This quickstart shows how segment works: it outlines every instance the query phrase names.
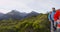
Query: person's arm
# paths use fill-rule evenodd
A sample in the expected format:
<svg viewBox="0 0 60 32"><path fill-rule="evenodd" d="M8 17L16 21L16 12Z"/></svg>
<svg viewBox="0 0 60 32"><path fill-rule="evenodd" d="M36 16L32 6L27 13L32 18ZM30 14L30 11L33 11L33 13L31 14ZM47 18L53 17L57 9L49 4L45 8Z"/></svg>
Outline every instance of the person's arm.
<svg viewBox="0 0 60 32"><path fill-rule="evenodd" d="M50 22L51 21L51 17L50 19L51 15L49 12L48 18Z"/></svg>

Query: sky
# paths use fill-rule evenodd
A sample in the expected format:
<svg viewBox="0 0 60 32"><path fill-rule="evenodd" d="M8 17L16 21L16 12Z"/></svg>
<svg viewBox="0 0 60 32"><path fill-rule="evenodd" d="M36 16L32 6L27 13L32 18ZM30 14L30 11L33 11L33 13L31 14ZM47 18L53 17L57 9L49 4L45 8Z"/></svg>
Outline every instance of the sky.
<svg viewBox="0 0 60 32"><path fill-rule="evenodd" d="M56 9L60 9L60 0L0 0L0 13L7 13L13 10L16 10L20 12L24 12L29 13L29 12L34 11L40 13L45 13L53 10L50 8L55 7Z"/></svg>

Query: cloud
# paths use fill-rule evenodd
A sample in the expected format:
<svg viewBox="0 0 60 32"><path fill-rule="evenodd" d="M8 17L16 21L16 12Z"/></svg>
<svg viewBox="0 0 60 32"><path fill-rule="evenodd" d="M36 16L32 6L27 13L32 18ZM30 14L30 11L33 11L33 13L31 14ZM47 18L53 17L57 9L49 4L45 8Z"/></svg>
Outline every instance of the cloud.
<svg viewBox="0 0 60 32"><path fill-rule="evenodd" d="M22 12L26 12L30 12L31 9L24 3L20 1L15 1L17 0L13 1L15 0L11 1L13 0L0 0L0 13L2 8L3 12L4 12L5 9L6 11L5 12L6 14L7 10L9 11L15 9L16 9ZM30 11L28 11L28 10L29 10Z"/></svg>
<svg viewBox="0 0 60 32"><path fill-rule="evenodd" d="M60 6L59 2L60 0L57 1L58 0L36 0L33 2L31 2L28 6L34 10L40 12L44 13L45 12L46 14L47 11L51 11L51 8L54 7L57 9L60 8Z"/></svg>
<svg viewBox="0 0 60 32"><path fill-rule="evenodd" d="M9 12L10 11L14 9L15 9L21 12L27 12L28 13L34 10L35 11L41 13L46 13L46 12L51 10L52 7L56 7L56 9L60 8L60 0L56 1L58 0L0 0L0 12L7 13L7 10Z"/></svg>

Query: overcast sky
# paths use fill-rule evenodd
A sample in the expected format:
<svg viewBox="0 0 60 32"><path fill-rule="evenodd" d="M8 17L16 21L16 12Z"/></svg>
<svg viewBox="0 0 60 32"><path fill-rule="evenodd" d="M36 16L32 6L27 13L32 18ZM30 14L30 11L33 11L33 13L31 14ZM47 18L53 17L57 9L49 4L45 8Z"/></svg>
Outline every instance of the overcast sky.
<svg viewBox="0 0 60 32"><path fill-rule="evenodd" d="M51 11L51 8L54 7L57 9L59 9L60 7L60 0L0 0L0 13L6 13L11 11L12 10L17 10L21 12L25 12L30 13L28 12L35 11L41 13L45 13Z"/></svg>

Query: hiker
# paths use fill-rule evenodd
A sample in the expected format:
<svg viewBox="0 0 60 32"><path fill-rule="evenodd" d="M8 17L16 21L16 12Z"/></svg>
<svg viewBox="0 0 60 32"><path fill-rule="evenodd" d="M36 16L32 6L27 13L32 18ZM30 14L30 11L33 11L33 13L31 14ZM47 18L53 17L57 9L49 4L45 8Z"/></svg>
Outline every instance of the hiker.
<svg viewBox="0 0 60 32"><path fill-rule="evenodd" d="M56 11L55 12L55 8L52 8L52 12L49 13L48 18L51 23L51 32L55 31L53 32L55 32L56 28L55 26L54 28L54 15Z"/></svg>
<svg viewBox="0 0 60 32"><path fill-rule="evenodd" d="M57 32L60 32L60 9L56 10L56 12L54 16L54 26L58 26L57 27ZM57 24L58 25L56 25L56 24Z"/></svg>

